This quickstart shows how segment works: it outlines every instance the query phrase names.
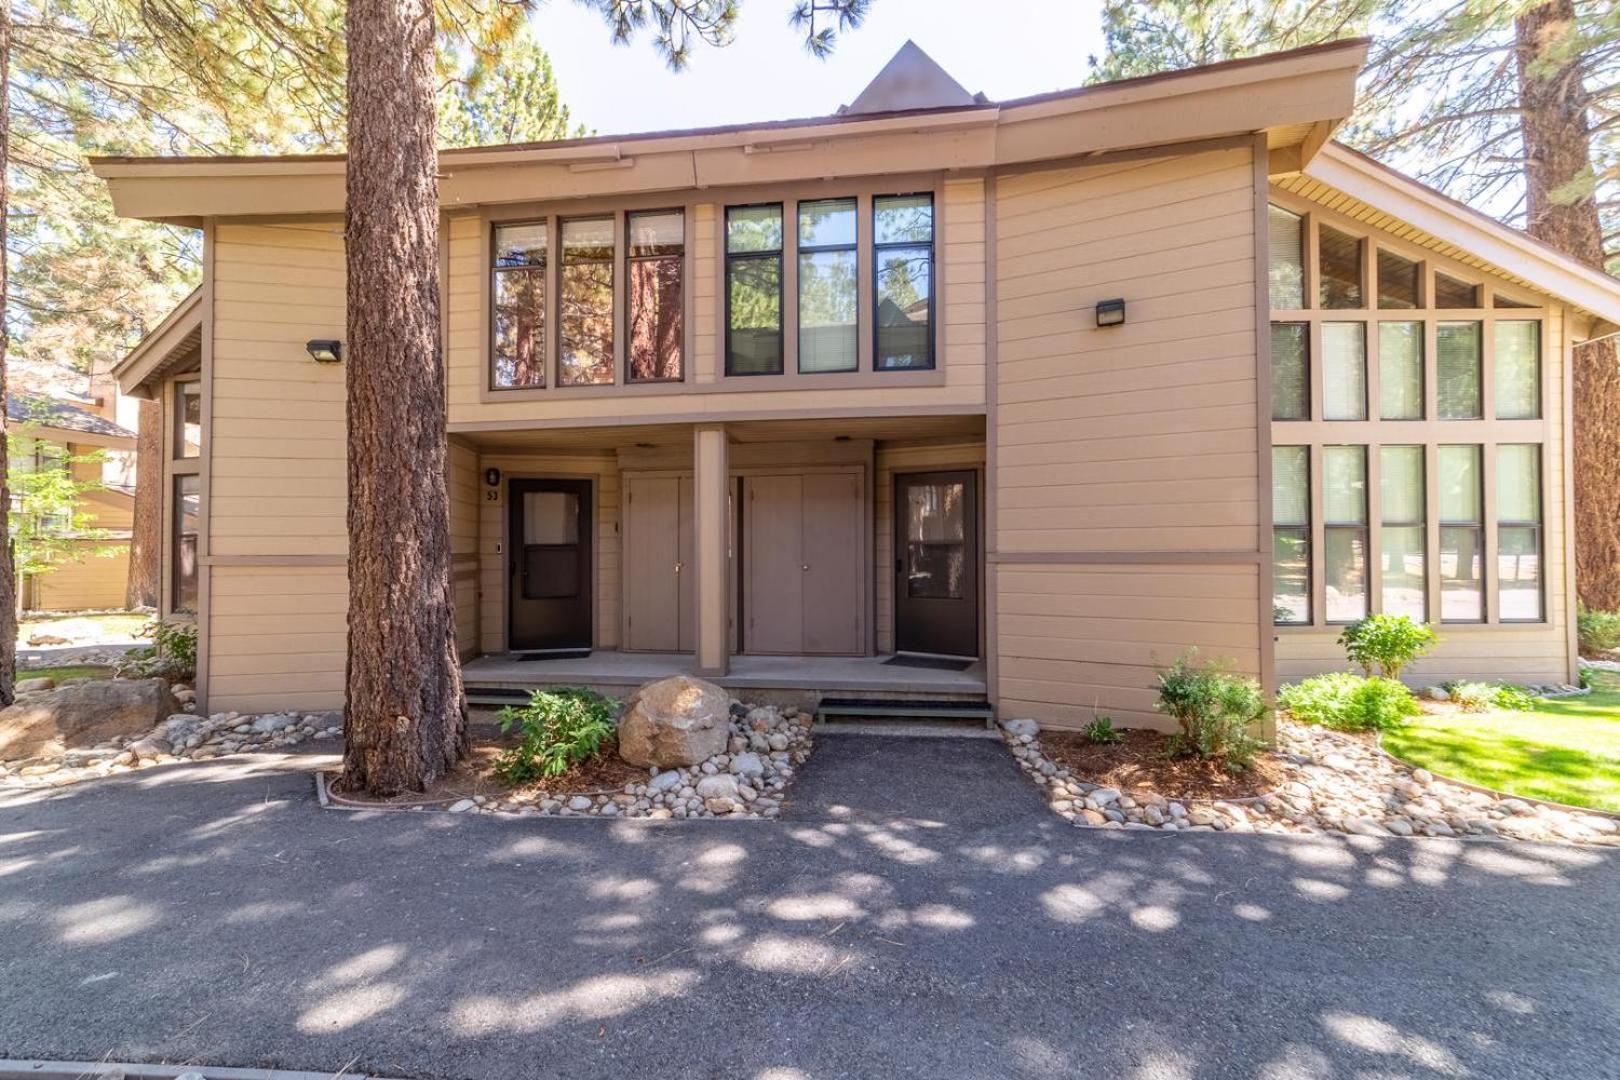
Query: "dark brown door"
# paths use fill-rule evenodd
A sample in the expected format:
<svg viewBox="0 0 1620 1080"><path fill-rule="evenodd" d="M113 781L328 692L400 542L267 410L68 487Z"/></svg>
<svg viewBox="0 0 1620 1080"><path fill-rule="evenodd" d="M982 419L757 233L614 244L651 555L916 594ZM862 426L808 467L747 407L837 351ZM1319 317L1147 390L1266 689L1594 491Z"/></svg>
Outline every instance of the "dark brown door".
<svg viewBox="0 0 1620 1080"><path fill-rule="evenodd" d="M585 480L512 480L509 485L509 649L513 651L561 651L588 650L592 643L592 524L591 483Z"/></svg>
<svg viewBox="0 0 1620 1080"><path fill-rule="evenodd" d="M979 539L976 472L967 471L896 474L895 509L896 528L895 639L896 651L963 657L978 657L979 599Z"/></svg>

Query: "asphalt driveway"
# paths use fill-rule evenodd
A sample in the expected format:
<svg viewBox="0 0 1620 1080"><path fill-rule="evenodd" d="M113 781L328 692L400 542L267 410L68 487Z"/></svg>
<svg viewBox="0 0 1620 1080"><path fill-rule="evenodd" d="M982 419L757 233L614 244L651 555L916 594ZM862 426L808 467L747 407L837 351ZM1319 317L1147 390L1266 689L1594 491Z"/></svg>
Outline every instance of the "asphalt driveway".
<svg viewBox="0 0 1620 1080"><path fill-rule="evenodd" d="M934 815L888 795L842 813L800 800L788 822L642 823L320 811L302 759L261 757L164 768L46 794L0 797L0 1057L145 1060L370 1072L401 1077L719 1077L772 1080L848 1077L1258 1077L1603 1077L1620 1075L1620 864L1615 852L1457 843L1070 830L1012 791L996 814ZM953 774L948 749L937 749L930 781ZM982 799L980 787L917 786ZM801 796L834 757L812 761ZM889 792L908 790L906 775L889 775Z"/></svg>

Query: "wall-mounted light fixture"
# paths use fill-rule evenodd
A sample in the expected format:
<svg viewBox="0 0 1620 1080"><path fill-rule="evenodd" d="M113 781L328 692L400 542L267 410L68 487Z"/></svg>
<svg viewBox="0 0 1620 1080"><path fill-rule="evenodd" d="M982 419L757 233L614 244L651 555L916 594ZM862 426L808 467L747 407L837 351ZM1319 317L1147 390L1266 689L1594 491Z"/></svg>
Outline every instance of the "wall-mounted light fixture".
<svg viewBox="0 0 1620 1080"><path fill-rule="evenodd" d="M306 341L306 349L309 354L316 362L329 364L342 362L342 342L338 340L317 339Z"/></svg>
<svg viewBox="0 0 1620 1080"><path fill-rule="evenodd" d="M497 468L492 467L485 470L484 477L486 484L491 487L498 487L501 480L501 471Z"/></svg>
<svg viewBox="0 0 1620 1080"><path fill-rule="evenodd" d="M1124 324L1126 320L1126 302L1122 299L1111 299L1098 302L1095 307L1096 327L1110 327Z"/></svg>

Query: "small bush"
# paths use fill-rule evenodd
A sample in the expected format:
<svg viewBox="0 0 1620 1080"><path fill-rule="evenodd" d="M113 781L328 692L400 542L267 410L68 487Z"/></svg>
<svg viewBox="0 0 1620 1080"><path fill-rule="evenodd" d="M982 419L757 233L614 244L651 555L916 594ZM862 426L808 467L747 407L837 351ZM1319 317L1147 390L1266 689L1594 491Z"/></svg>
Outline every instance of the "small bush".
<svg viewBox="0 0 1620 1080"><path fill-rule="evenodd" d="M1346 731L1389 730L1403 725L1422 711L1409 689L1396 680L1379 677L1365 677L1346 671L1313 677L1279 689L1278 703L1298 721Z"/></svg>
<svg viewBox="0 0 1620 1080"><path fill-rule="evenodd" d="M1261 719L1267 708L1261 687L1255 680L1230 673L1218 664L1200 664L1195 653L1188 653L1159 675L1159 700L1156 707L1177 721L1179 728L1166 742L1167 756L1191 756L1220 761L1229 772L1245 771L1264 743L1249 734L1249 727Z"/></svg>
<svg viewBox="0 0 1620 1080"><path fill-rule="evenodd" d="M196 677L198 631L195 622L152 620L141 631L152 638L154 646L130 651L123 660L114 665L114 675L124 678L145 678L160 677L171 681L188 682Z"/></svg>
<svg viewBox="0 0 1620 1080"><path fill-rule="evenodd" d="M1105 715L1096 717L1084 730L1083 734L1087 741L1093 744L1102 745L1115 744L1123 740L1125 736L1123 732L1114 728L1110 717Z"/></svg>
<svg viewBox="0 0 1620 1080"><path fill-rule="evenodd" d="M1437 642L1437 635L1429 625L1415 622L1405 615L1376 614L1367 617L1345 628L1338 640L1351 662L1360 666L1368 677L1378 674L1390 679L1399 679L1401 672L1410 662L1426 653Z"/></svg>
<svg viewBox="0 0 1620 1080"><path fill-rule="evenodd" d="M1497 709L1507 711L1529 711L1534 709L1536 698L1521 687L1510 684L1500 684L1496 689L1494 704Z"/></svg>
<svg viewBox="0 0 1620 1080"><path fill-rule="evenodd" d="M1592 654L1606 652L1620 648L1620 612L1593 611L1582 608L1578 613L1577 620L1579 651L1583 654Z"/></svg>
<svg viewBox="0 0 1620 1080"><path fill-rule="evenodd" d="M1534 707L1534 698L1521 688L1510 684L1494 684L1475 682L1448 681L1441 685L1448 692L1450 700L1466 712L1486 712L1494 709L1508 711L1526 711Z"/></svg>
<svg viewBox="0 0 1620 1080"><path fill-rule="evenodd" d="M504 735L516 727L521 733L520 745L501 753L495 765L495 774L504 783L521 784L566 773L573 766L594 759L605 741L615 734L614 705L606 698L590 689L565 688L556 690L532 692L527 705L502 709L497 720Z"/></svg>

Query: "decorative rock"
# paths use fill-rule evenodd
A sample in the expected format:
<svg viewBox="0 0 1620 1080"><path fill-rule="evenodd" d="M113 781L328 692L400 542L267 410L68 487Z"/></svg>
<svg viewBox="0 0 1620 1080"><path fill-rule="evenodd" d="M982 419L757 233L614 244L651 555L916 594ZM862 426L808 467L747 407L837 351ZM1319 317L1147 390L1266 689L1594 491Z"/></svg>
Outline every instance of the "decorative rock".
<svg viewBox="0 0 1620 1080"><path fill-rule="evenodd" d="M594 804L590 798L582 795L576 795L568 800L566 805L568 809L577 812L583 812L592 809Z"/></svg>
<svg viewBox="0 0 1620 1080"><path fill-rule="evenodd" d="M759 777L765 772L764 765L759 756L753 753L745 753L732 758L729 764L730 772L739 776L750 779Z"/></svg>
<svg viewBox="0 0 1620 1080"><path fill-rule="evenodd" d="M468 798L464 798L452 804L448 809L450 813L463 813L474 809L478 804L472 799Z"/></svg>
<svg viewBox="0 0 1620 1080"><path fill-rule="evenodd" d="M731 737L731 699L724 690L706 681L683 675L663 679L642 686L626 701L618 729L619 755L630 764L666 768L698 764L726 751Z"/></svg>
<svg viewBox="0 0 1620 1080"><path fill-rule="evenodd" d="M268 714L257 718L251 723L250 730L255 733L262 734L271 734L285 730L297 724L298 720L296 716L284 714Z"/></svg>
<svg viewBox="0 0 1620 1080"><path fill-rule="evenodd" d="M1035 737L1039 731L1039 725L1034 719L1016 718L1003 721L1001 726L1010 734L1021 737Z"/></svg>
<svg viewBox="0 0 1620 1080"><path fill-rule="evenodd" d="M1432 686L1422 692L1431 700L1438 702L1450 701L1450 693L1444 687L1438 686Z"/></svg>
<svg viewBox="0 0 1620 1080"><path fill-rule="evenodd" d="M734 801L738 798L738 782L736 777L730 774L718 774L704 777L696 787L697 796L701 799L706 800L721 798Z"/></svg>
<svg viewBox="0 0 1620 1080"><path fill-rule="evenodd" d="M63 686L47 694L17 702L0 712L0 758L19 759L45 754L55 756L72 747L86 747L116 736L127 736L147 731L180 708L162 680L96 679Z"/></svg>
<svg viewBox="0 0 1620 1080"><path fill-rule="evenodd" d="M684 784L684 776L678 771L670 770L659 773L649 781L648 787L657 792L668 792L677 790Z"/></svg>
<svg viewBox="0 0 1620 1080"><path fill-rule="evenodd" d="M34 678L20 679L14 684L14 691L18 694L28 694L53 690L57 685L55 679L48 677L38 677Z"/></svg>
<svg viewBox="0 0 1620 1080"><path fill-rule="evenodd" d="M728 814L737 809L737 805L732 799L721 796L705 798L703 805L708 812L717 815L723 815Z"/></svg>

